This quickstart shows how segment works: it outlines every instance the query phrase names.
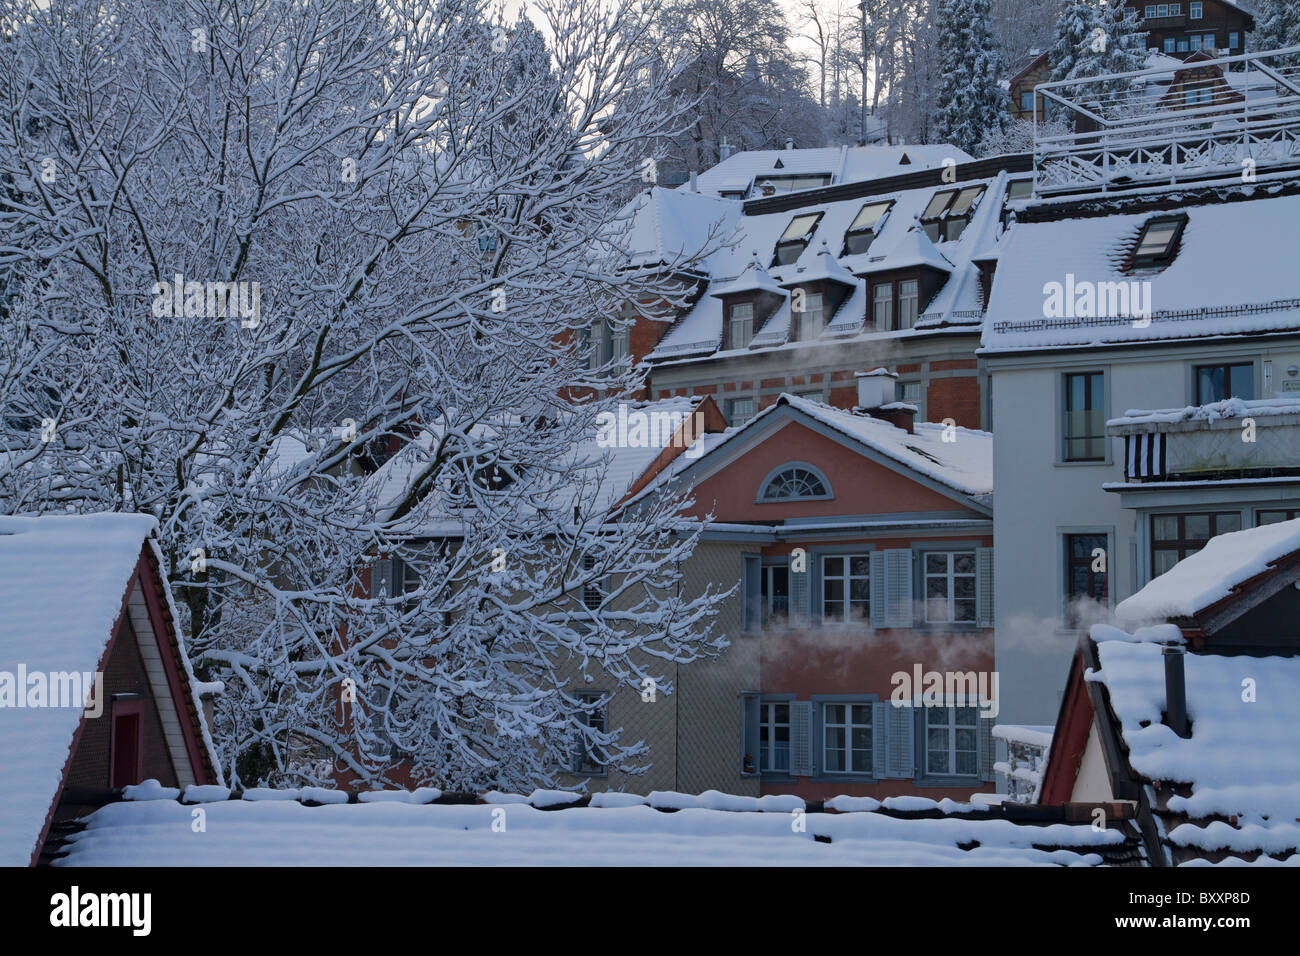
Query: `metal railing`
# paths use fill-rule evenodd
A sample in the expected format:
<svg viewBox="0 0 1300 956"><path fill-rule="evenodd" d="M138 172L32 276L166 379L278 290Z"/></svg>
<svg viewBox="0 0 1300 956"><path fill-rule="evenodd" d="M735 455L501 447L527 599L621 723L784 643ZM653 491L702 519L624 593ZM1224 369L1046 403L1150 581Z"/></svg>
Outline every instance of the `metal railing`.
<svg viewBox="0 0 1300 956"><path fill-rule="evenodd" d="M1034 151L1035 195L1041 197L1078 193L1122 194L1159 186L1232 179L1249 184L1286 170L1300 169L1300 45L1279 50L1215 58L1124 73L1049 82L1036 86ZM1045 120L1064 121L1072 128L1066 132Z"/></svg>

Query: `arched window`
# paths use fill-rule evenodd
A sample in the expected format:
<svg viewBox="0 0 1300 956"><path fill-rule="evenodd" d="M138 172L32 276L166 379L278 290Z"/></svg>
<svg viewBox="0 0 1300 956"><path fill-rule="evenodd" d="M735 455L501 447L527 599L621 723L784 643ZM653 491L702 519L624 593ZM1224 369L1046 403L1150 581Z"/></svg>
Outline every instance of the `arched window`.
<svg viewBox="0 0 1300 956"><path fill-rule="evenodd" d="M822 473L810 465L798 463L784 465L769 475L763 484L759 501L773 501L823 499L832 497L829 483Z"/></svg>

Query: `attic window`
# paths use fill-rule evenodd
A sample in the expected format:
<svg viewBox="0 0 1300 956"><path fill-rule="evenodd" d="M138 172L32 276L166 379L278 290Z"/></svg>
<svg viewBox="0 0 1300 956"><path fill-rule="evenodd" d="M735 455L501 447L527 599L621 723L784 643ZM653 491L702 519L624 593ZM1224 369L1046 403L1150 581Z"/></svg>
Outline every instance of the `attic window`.
<svg viewBox="0 0 1300 956"><path fill-rule="evenodd" d="M874 238L878 233L880 224L894 204L892 201L866 203L854 219L846 233L842 255L853 255L867 252Z"/></svg>
<svg viewBox="0 0 1300 956"><path fill-rule="evenodd" d="M778 241L772 266L787 265L796 261L807 246L819 220L823 213L796 215Z"/></svg>
<svg viewBox="0 0 1300 956"><path fill-rule="evenodd" d="M983 184L959 189L943 190L936 193L922 215L921 221L926 232L932 242L954 241L960 237L969 223L974 206L985 190Z"/></svg>
<svg viewBox="0 0 1300 956"><path fill-rule="evenodd" d="M767 176L762 179L762 184L770 184L776 194L823 187L830 184L831 177L829 173L822 174L810 174L779 176Z"/></svg>
<svg viewBox="0 0 1300 956"><path fill-rule="evenodd" d="M1132 257L1132 267L1137 268L1147 268L1168 266L1176 256L1180 239L1188 218L1183 215L1161 217L1150 220L1145 224L1139 238Z"/></svg>
<svg viewBox="0 0 1300 956"><path fill-rule="evenodd" d="M822 499L831 497L828 483L821 474L810 466L795 465L783 467L768 477L764 484L760 500L765 501L780 501L805 499Z"/></svg>

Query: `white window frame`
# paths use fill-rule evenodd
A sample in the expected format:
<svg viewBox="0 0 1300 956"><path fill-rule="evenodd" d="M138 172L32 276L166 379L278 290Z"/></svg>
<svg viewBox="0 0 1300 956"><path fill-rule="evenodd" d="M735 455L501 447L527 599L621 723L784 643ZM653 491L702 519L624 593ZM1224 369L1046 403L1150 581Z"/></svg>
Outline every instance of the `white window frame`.
<svg viewBox="0 0 1300 956"><path fill-rule="evenodd" d="M1152 4L1145 7L1144 13L1144 17L1148 19L1153 19L1156 15L1156 5Z"/></svg>
<svg viewBox="0 0 1300 956"><path fill-rule="evenodd" d="M1196 20L1203 19L1203 2L1191 2L1189 5L1189 19Z"/></svg>
<svg viewBox="0 0 1300 956"><path fill-rule="evenodd" d="M603 776L607 774L607 766L599 761L587 747L585 740L579 738L577 745L578 749L573 756L573 768L572 773L584 776ZM579 722L588 727L595 727L602 733L608 733L608 700L595 711L580 711L578 715ZM577 696L585 704L600 700L605 694L599 691L581 691Z"/></svg>
<svg viewBox="0 0 1300 956"><path fill-rule="evenodd" d="M893 315L894 283L889 280L873 284L872 301L872 313L873 323L877 331L891 331L893 327ZM882 323L880 310L883 304L884 314ZM882 290L887 294L882 298Z"/></svg>
<svg viewBox="0 0 1300 956"><path fill-rule="evenodd" d="M921 597L924 607L924 619L927 624L977 624L979 619L978 598L978 558L976 549L959 549L950 551L938 550L926 550L921 552ZM932 579L946 580L947 617L943 619L932 619L928 583ZM968 619L957 620L955 616L955 604L958 599L955 595L955 586L957 578L970 578L972 582L972 593L970 598L960 598L972 604L972 616ZM970 555L973 569L969 572L955 572L955 558L959 555ZM929 559L941 555L946 558L944 572L932 573L929 568Z"/></svg>
<svg viewBox="0 0 1300 956"><path fill-rule="evenodd" d="M735 397L727 399L728 423L733 426L742 424L754 416L757 412L756 400L752 397ZM749 411L743 418L738 420L736 416L736 404L743 402L748 403Z"/></svg>
<svg viewBox="0 0 1300 956"><path fill-rule="evenodd" d="M816 339L821 333L823 327L824 301L823 294L819 292L809 292L804 295L804 310L798 314L799 320L799 341L807 341ZM816 304L815 309L810 307L815 300Z"/></svg>
<svg viewBox="0 0 1300 956"><path fill-rule="evenodd" d="M874 750L873 703L865 701L830 701L821 703L822 753L822 772L828 775L856 775L861 776L874 774L876 757ZM867 733L868 747L866 751L869 766L865 769L853 768L853 755L855 751L861 752L860 748L853 748L853 732L857 729L865 729ZM842 729L844 733L844 742L842 747L831 748L828 741L828 732L833 729ZM831 752L836 752L844 759L844 769L831 770ZM864 709L868 720L865 724L853 721L853 710L856 706ZM829 711L835 707L844 707L843 721L831 721Z"/></svg>
<svg viewBox="0 0 1300 956"><path fill-rule="evenodd" d="M789 700L760 700L759 707L758 750L758 768L760 773L779 773L790 774L793 751L791 712L793 705ZM775 766L775 737L777 729L783 727L786 732L785 752L787 765L783 768ZM763 741L765 731L768 736L767 758L774 764L770 767L764 759L764 748ZM776 720L776 711L778 707L786 707L785 721Z"/></svg>
<svg viewBox="0 0 1300 956"><path fill-rule="evenodd" d="M754 336L754 310L752 302L732 303L728 308L728 348L732 349L748 347ZM740 317L735 316L738 309L748 309L748 315ZM738 328L746 330L742 341L737 341L740 337L737 333Z"/></svg>
<svg viewBox="0 0 1300 956"><path fill-rule="evenodd" d="M923 760L924 776L937 777L978 777L980 772L979 745L979 707L967 706L960 708L970 713L970 723L957 723L957 706L924 707L925 714L922 723L924 733L923 744ZM930 732L932 728L936 730L942 728L946 735L945 770L931 770L930 759L931 753ZM960 752L956 746L957 730L970 729L974 739L974 746L969 750L963 748ZM971 753L974 759L974 770L968 773L957 770L957 756L958 752ZM947 719L943 724L931 724L931 716L943 713Z"/></svg>
<svg viewBox="0 0 1300 956"><path fill-rule="evenodd" d="M898 329L912 329L919 315L919 280L914 279L900 279L897 283L898 307ZM909 293L904 293L904 287L910 284L913 290Z"/></svg>
<svg viewBox="0 0 1300 956"><path fill-rule="evenodd" d="M866 552L850 553L821 554L821 585L820 608L822 620L849 623L856 621L866 623L870 622L871 607L870 554ZM843 588L843 597L839 602L842 606L838 615L827 614L827 599L825 593L825 585L827 581L839 581ZM854 600L851 596L853 581L863 581L866 585L865 613L859 618L852 617L850 613ZM867 571L863 574L852 574L852 559L860 559L866 563ZM834 560L843 560L842 570L840 574L830 574L827 569L827 563Z"/></svg>

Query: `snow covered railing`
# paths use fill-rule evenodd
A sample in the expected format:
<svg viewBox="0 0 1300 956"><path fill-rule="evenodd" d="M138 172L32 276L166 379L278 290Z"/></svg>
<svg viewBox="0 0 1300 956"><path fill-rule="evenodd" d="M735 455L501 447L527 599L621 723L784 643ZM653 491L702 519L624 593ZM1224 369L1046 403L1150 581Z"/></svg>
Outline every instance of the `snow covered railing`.
<svg viewBox="0 0 1300 956"><path fill-rule="evenodd" d="M1073 132L1061 134L1044 125L1038 113L1039 98L1035 96L1035 197L1079 193L1120 194L1153 187L1225 178L1248 184L1275 172L1300 168L1300 68L1281 66L1285 59L1300 52L1298 47L1195 61L1175 70L1165 65L1137 71L1050 82L1036 87L1049 116L1063 117L1074 126ZM1248 88L1242 93L1230 80L1243 74L1262 78L1271 89Z"/></svg>
<svg viewBox="0 0 1300 956"><path fill-rule="evenodd" d="M1276 476L1300 472L1300 393L1295 396L1255 400L1233 398L1208 404L1174 409L1132 410L1107 422L1107 435L1125 440L1125 479L1135 481L1203 480L1207 478ZM1300 384L1284 379L1283 388Z"/></svg>
<svg viewBox="0 0 1300 956"><path fill-rule="evenodd" d="M1006 741L1008 748L1008 760L994 763L994 770L1007 778L1007 803L1018 804L1033 804L1037 801L1047 763L1052 737L1052 728L1009 725L996 725L992 731L992 737Z"/></svg>

